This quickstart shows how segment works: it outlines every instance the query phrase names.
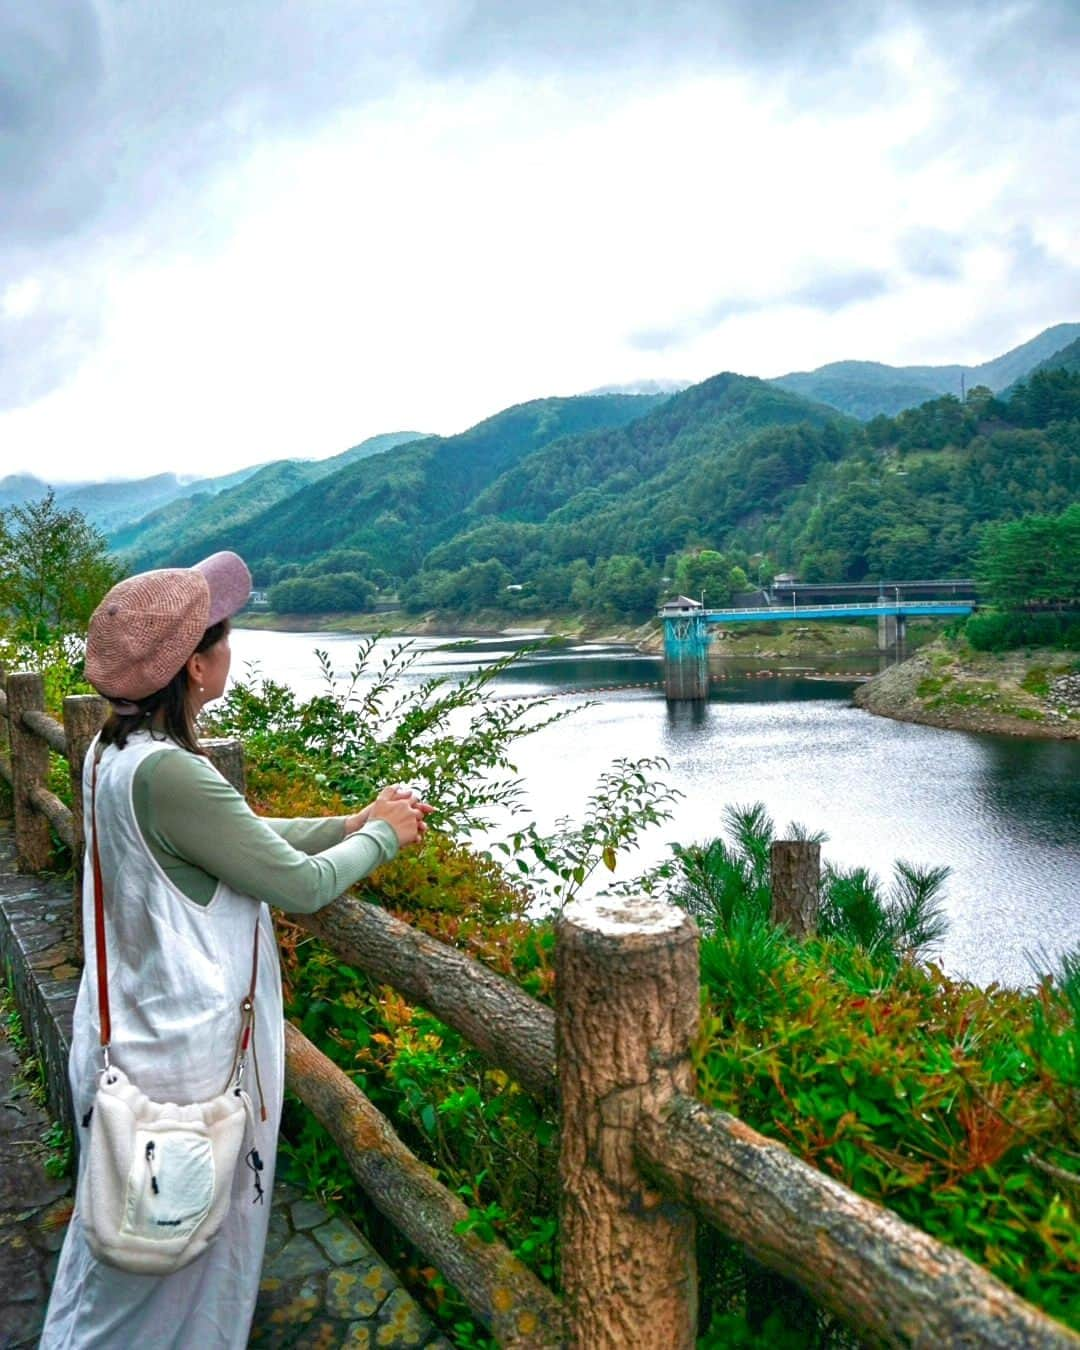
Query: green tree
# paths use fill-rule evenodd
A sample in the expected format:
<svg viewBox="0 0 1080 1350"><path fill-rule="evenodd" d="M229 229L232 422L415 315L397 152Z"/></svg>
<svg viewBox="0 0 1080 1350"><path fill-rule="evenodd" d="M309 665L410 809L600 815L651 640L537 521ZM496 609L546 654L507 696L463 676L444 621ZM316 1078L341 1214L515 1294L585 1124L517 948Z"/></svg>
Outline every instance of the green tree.
<svg viewBox="0 0 1080 1350"><path fill-rule="evenodd" d="M41 501L25 503L0 514L0 610L9 616L17 639L38 643L85 632L91 614L105 592L123 575L123 568L109 554L104 536L77 510L58 510L52 490Z"/></svg>
<svg viewBox="0 0 1080 1350"><path fill-rule="evenodd" d="M597 565L593 591L593 605L621 613L645 613L655 605L658 580L656 572L635 555L621 554L607 559Z"/></svg>
<svg viewBox="0 0 1080 1350"><path fill-rule="evenodd" d="M976 559L976 574L981 590L987 598L1007 609L1043 607L1072 607L1080 603L1080 503L1075 503L1058 516L1030 515L1007 523L989 526L983 533Z"/></svg>
<svg viewBox="0 0 1080 1350"><path fill-rule="evenodd" d="M712 549L700 549L680 556L676 564L674 582L677 592L699 600L704 592L707 605L724 606L730 602L732 590L732 560L724 554Z"/></svg>
<svg viewBox="0 0 1080 1350"><path fill-rule="evenodd" d="M365 609L370 602L375 588L371 581L355 572L343 572L317 576L299 576L275 583L268 592L268 599L271 609L280 613L307 613L357 611Z"/></svg>
<svg viewBox="0 0 1080 1350"><path fill-rule="evenodd" d="M302 568L302 574L314 576L347 573L357 573L367 576L371 570L371 556L366 552L354 549L340 548L331 550Z"/></svg>
<svg viewBox="0 0 1080 1350"><path fill-rule="evenodd" d="M841 551L834 549L819 549L803 555L799 568L799 575L803 581L813 583L835 582L844 579L845 558Z"/></svg>
<svg viewBox="0 0 1080 1350"><path fill-rule="evenodd" d="M494 557L482 562L473 564L465 569L464 589L466 605L470 608L476 608L496 606L505 601L505 589L511 580L511 575L506 567Z"/></svg>
<svg viewBox="0 0 1080 1350"><path fill-rule="evenodd" d="M915 579L933 574L934 563L932 543L928 529L920 524L894 524L875 531L871 538L868 556L871 573L880 579L889 578Z"/></svg>
<svg viewBox="0 0 1080 1350"><path fill-rule="evenodd" d="M570 602L576 608L587 609L593 605L594 591L592 577L592 570L584 560L577 560L570 568L572 578L570 588Z"/></svg>

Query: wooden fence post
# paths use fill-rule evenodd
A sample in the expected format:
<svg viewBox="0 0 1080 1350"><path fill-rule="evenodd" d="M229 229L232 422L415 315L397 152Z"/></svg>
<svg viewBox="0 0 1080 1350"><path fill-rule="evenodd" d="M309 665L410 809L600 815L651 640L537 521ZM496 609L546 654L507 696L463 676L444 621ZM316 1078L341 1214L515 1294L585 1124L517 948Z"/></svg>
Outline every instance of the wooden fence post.
<svg viewBox="0 0 1080 1350"><path fill-rule="evenodd" d="M0 776L0 792L3 792L9 783L8 773L11 769L10 756L10 739L8 730L6 685L7 673L5 664L0 661L0 759L3 759L6 768Z"/></svg>
<svg viewBox="0 0 1080 1350"><path fill-rule="evenodd" d="M81 950L82 940L82 891L84 836L84 808L82 784L83 765L89 745L106 720L108 709L107 701L96 695L69 695L63 701L63 718L71 783L73 827L76 843L73 849L74 861L74 932L77 945Z"/></svg>
<svg viewBox="0 0 1080 1350"><path fill-rule="evenodd" d="M771 844L772 922L786 926L794 937L801 939L816 934L820 902L820 843L797 840L793 841L776 841Z"/></svg>
<svg viewBox="0 0 1080 1350"><path fill-rule="evenodd" d="M797 940L816 934L820 905L820 843L802 840L772 842L770 851L771 917L773 923L785 926ZM817 1322L817 1312L813 1301L798 1286L763 1266L747 1252L744 1259L746 1314L750 1327L759 1333L767 1319L774 1318L782 1331L808 1336L812 1334Z"/></svg>
<svg viewBox="0 0 1080 1350"><path fill-rule="evenodd" d="M23 711L44 711L44 690L41 674L20 671L9 676L7 684L9 728L11 742L16 853L20 870L30 872L47 870L50 862L52 850L48 821L31 806L30 793L35 786L45 786L49 770L48 745L22 724Z"/></svg>
<svg viewBox="0 0 1080 1350"><path fill-rule="evenodd" d="M242 742L235 738L216 738L200 741L201 745L213 765L242 796L246 794L246 775Z"/></svg>
<svg viewBox="0 0 1080 1350"><path fill-rule="evenodd" d="M644 1114L659 1114L674 1094L693 1090L689 1050L700 1016L696 925L681 909L652 899L602 899L569 903L557 923L556 970L557 1061L561 1101L560 1194L563 1283L572 1346L582 1350L686 1350L694 1345L697 1297L694 1217L641 1180L634 1153L635 1122Z"/></svg>

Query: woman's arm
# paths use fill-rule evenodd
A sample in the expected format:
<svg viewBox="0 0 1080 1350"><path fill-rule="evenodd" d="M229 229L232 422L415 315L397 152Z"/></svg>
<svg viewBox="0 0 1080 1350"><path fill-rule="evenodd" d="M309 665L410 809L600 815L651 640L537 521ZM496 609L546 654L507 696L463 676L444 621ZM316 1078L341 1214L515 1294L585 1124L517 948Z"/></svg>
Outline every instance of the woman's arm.
<svg viewBox="0 0 1080 1350"><path fill-rule="evenodd" d="M398 852L399 842L394 826L383 819L370 820L358 831L343 838L345 823L339 818L326 821L327 834L332 825L336 840L312 857L294 846L264 820L254 815L244 800L204 758L167 749L146 759L136 772L133 798L138 822L146 842L171 879L190 898L206 904L220 879L234 889L292 912L314 912Z"/></svg>
<svg viewBox="0 0 1080 1350"><path fill-rule="evenodd" d="M371 819L376 819L380 802L393 802L404 799L409 801L415 811L420 813L421 820L434 809L426 803L421 801L411 788L401 784L385 787L375 800L357 812L343 817L291 818L260 818L293 847L309 854L320 853L350 835L362 829ZM421 834L427 829L424 824Z"/></svg>
<svg viewBox="0 0 1080 1350"><path fill-rule="evenodd" d="M310 855L320 853L340 842L346 836L345 823L348 817L330 816L319 818L278 818L260 817L265 824L295 849Z"/></svg>

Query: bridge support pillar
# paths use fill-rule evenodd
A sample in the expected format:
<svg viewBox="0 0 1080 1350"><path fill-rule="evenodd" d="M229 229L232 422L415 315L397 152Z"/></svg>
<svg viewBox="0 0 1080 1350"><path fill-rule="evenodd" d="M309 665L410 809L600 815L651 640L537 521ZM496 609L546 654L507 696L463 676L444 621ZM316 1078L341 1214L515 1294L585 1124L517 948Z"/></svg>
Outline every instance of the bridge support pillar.
<svg viewBox="0 0 1080 1350"><path fill-rule="evenodd" d="M668 702L703 701L708 697L708 654L709 634L703 615L693 614L684 617L664 619L664 675L665 695Z"/></svg>
<svg viewBox="0 0 1080 1350"><path fill-rule="evenodd" d="M906 635L906 616L881 615L878 619L878 651L886 651L905 642Z"/></svg>

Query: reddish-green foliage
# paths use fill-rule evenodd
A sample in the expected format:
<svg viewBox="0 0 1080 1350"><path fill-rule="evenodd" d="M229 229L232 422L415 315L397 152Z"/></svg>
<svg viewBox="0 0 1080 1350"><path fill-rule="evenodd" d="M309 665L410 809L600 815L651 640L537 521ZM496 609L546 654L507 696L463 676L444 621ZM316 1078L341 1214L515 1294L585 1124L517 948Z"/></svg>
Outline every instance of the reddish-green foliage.
<svg viewBox="0 0 1080 1350"><path fill-rule="evenodd" d="M1047 1048L1067 1043L1078 1034L1063 1000L1046 983L1037 995L951 983L940 971L906 964L887 972L858 950L834 944L779 944L758 968L757 982L721 978L731 953L717 952L720 938L708 942L702 955L707 972L702 1035L696 1053L699 1096L786 1143L798 1155L980 1262L1026 1297L1063 1320L1080 1325L1076 1291L1080 1267L1080 1178L1076 1178L1077 1124L1075 1088L1061 1080L1050 1061Z"/></svg>

